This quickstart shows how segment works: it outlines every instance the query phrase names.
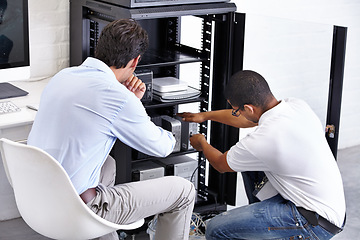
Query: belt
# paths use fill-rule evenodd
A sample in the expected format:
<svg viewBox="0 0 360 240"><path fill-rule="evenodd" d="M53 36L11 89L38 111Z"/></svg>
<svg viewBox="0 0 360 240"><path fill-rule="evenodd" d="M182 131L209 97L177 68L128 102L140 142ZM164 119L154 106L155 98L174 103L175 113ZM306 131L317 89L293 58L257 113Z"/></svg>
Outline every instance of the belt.
<svg viewBox="0 0 360 240"><path fill-rule="evenodd" d="M297 207L297 208L299 212L311 225L315 226L319 225L326 230L331 233L335 235L341 232L343 229L338 227L321 216L312 211L308 210L305 209L301 207ZM344 222L345 224L345 219Z"/></svg>
<svg viewBox="0 0 360 240"><path fill-rule="evenodd" d="M88 189L81 194L80 195L81 198L85 203L86 204L96 196L96 193L95 188L90 188Z"/></svg>

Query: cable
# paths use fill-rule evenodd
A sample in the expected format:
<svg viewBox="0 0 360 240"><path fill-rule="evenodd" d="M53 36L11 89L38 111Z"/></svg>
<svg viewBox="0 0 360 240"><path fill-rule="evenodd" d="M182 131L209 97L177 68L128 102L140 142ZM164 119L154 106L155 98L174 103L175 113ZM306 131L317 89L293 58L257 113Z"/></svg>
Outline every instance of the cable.
<svg viewBox="0 0 360 240"><path fill-rule="evenodd" d="M190 226L190 235L195 236L203 236L205 235L204 231L206 226L205 222L203 221L201 216L198 214L194 212L192 215Z"/></svg>

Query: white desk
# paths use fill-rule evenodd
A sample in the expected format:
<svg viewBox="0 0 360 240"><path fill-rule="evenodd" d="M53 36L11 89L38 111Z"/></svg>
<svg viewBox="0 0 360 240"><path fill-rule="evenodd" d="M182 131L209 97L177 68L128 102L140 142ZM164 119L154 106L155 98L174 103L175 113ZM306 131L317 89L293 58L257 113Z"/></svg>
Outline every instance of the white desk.
<svg viewBox="0 0 360 240"><path fill-rule="evenodd" d="M7 138L14 141L26 141L36 114L36 111L28 109L26 106L30 104L39 104L41 93L49 79L33 82L10 82L14 85L30 93L27 96L14 98L2 99L0 101L11 101L21 108L21 111L13 113L3 114L0 115L0 138ZM2 161L0 156L0 221L16 218L20 216L15 202L13 190L8 181L5 173Z"/></svg>

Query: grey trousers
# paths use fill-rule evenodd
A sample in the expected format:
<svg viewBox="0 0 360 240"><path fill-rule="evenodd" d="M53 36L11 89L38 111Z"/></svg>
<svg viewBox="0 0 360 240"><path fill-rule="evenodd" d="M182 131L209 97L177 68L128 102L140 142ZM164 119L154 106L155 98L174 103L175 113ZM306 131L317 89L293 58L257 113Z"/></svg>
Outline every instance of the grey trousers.
<svg viewBox="0 0 360 240"><path fill-rule="evenodd" d="M149 180L121 184L114 186L116 170L116 164L114 159L109 156L102 167L100 183L96 190L97 195L94 199L87 203L88 207L98 215L107 220L120 224L127 224L149 216L158 215L156 227L155 240L186 240L189 238L190 222L195 200L195 190L193 184L189 181L183 178L174 176L170 176ZM118 239L116 232L102 237L99 239Z"/></svg>

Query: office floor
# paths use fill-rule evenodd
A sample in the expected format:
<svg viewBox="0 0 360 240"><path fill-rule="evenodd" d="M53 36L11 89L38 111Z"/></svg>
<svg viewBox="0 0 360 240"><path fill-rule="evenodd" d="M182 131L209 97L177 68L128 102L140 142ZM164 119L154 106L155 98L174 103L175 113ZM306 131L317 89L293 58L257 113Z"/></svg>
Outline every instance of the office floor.
<svg viewBox="0 0 360 240"><path fill-rule="evenodd" d="M341 150L338 153L338 162L343 178L347 207L347 222L344 231L333 238L335 240L339 240L360 239L360 203L358 198L360 197L360 181L358 175L360 171L360 146L350 148ZM29 228L21 218L0 222L0 239L7 240L48 240L48 238L39 235ZM135 237L135 240L149 240L148 234L144 233ZM128 237L127 239L132 239Z"/></svg>

